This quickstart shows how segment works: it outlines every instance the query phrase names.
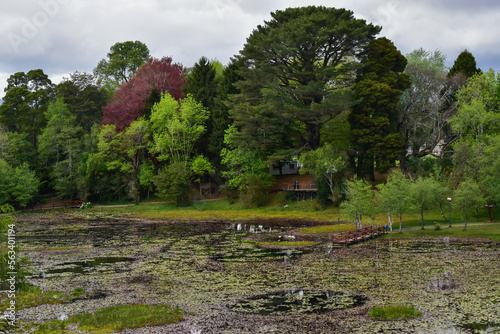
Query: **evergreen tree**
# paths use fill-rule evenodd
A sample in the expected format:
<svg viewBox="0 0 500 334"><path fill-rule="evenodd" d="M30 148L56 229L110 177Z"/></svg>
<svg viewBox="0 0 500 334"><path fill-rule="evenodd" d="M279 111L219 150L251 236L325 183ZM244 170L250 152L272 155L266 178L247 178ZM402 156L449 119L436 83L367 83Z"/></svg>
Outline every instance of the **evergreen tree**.
<svg viewBox="0 0 500 334"><path fill-rule="evenodd" d="M450 77L460 74L464 75L467 78L469 78L476 74L479 74L481 71L477 66L475 58L468 50L464 50L464 51L460 53L451 69L449 70L448 75Z"/></svg>
<svg viewBox="0 0 500 334"><path fill-rule="evenodd" d="M45 126L46 122L44 115L53 97L53 84L46 74L40 69L35 70L31 70L27 73L21 72L16 73L10 76L7 81L8 85L5 89L6 93L0 106L0 122L6 126L9 132L28 133L28 139L33 146L37 145L38 136Z"/></svg>
<svg viewBox="0 0 500 334"><path fill-rule="evenodd" d="M349 117L353 152L351 161L355 163L357 174L361 177L369 177L374 181L374 169L383 172L393 166L403 147L403 142L397 127L399 116L397 105L403 90L409 87L410 83L409 77L403 73L407 62L405 57L399 52L391 41L385 38L380 38L371 43L363 60L363 66L359 73L359 78L354 88L354 97L357 102L354 106Z"/></svg>
<svg viewBox="0 0 500 334"><path fill-rule="evenodd" d="M240 132L239 136L255 143L256 148L265 153L270 153L285 150L294 151L304 146L314 150L321 145L321 128L332 118L350 106L350 97L341 79L346 73L350 73L357 62L351 60L358 56L380 30L380 27L374 26L354 17L352 12L344 9L310 6L299 8L290 8L272 13L272 19L254 30L237 58L243 80L236 85L242 91L232 99L233 103L231 113Z"/></svg>
<svg viewBox="0 0 500 334"><path fill-rule="evenodd" d="M40 136L38 149L42 163L45 167L45 176L50 175L53 179L53 186L58 192L59 196L67 198L72 198L77 192L77 188L75 180L79 160L78 159L80 152L79 143L79 139L82 133L82 128L76 125L76 116L71 113L68 107L60 97L54 102L50 104L45 116L47 120L47 125Z"/></svg>
<svg viewBox="0 0 500 334"><path fill-rule="evenodd" d="M185 94L189 94L198 102L202 104L204 108L212 112L215 108L215 103L218 85L216 68L213 63L203 56L194 66L186 77L187 81L187 84L184 89ZM196 145L198 151L209 156L210 160L216 160L216 155L209 151L210 139L213 129L213 118L211 117L205 122L206 131L199 139Z"/></svg>

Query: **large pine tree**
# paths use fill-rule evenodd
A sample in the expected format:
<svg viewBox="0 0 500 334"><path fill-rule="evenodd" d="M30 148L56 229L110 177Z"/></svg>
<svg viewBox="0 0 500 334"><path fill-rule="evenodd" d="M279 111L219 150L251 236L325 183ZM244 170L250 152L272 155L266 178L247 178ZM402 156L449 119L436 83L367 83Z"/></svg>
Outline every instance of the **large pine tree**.
<svg viewBox="0 0 500 334"><path fill-rule="evenodd" d="M241 68L240 72L244 79L237 84L241 91L233 101L232 114L243 138L255 142L258 148L269 153L285 149L297 150L304 146L311 149L320 147L322 126L338 114L347 109L350 101L342 80L342 75L349 73L356 62L350 61L360 54L379 31L380 27L368 24L364 20L355 18L352 11L318 6L311 6L299 8L290 8L271 13L272 19L257 27L252 33L237 58Z"/></svg>

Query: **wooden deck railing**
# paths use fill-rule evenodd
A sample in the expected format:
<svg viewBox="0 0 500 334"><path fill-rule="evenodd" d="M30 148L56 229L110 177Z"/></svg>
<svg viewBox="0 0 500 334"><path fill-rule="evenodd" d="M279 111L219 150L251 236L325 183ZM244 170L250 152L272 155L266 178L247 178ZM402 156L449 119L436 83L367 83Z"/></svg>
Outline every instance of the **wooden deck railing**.
<svg viewBox="0 0 500 334"><path fill-rule="evenodd" d="M317 186L315 183L305 184L307 183L302 183L298 182L300 183L287 183L283 184L283 190L288 191L317 191Z"/></svg>
<svg viewBox="0 0 500 334"><path fill-rule="evenodd" d="M373 238L386 233L385 227L377 227L369 226L364 228L353 231L342 232L333 234L332 239L333 244L343 245L347 245L359 242Z"/></svg>

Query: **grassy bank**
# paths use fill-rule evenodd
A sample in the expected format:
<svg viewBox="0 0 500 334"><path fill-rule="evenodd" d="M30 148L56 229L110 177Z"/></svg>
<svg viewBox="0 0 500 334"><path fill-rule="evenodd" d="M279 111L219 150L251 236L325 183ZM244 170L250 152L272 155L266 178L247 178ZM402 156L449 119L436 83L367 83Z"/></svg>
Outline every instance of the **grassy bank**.
<svg viewBox="0 0 500 334"><path fill-rule="evenodd" d="M315 201L291 202L283 205L282 203L256 208L247 208L237 202L232 204L226 199L196 202L188 207L177 207L172 203L151 202L138 205L120 206L102 206L92 209L93 212L105 211L117 215L124 215L137 218L163 219L180 221L201 220L217 220L234 221L239 220L300 219L317 221L323 223L333 223L328 226L320 227L309 233L333 233L339 230L334 224L339 220L344 221L352 221L353 219L342 214L338 208L331 207L323 210ZM494 223L488 222L488 215L485 209L479 210L473 221L469 222L467 231L463 231L464 220L458 212L451 212L452 228L448 228L448 222L443 218L439 209L425 211L424 217L425 230L420 230L420 215L416 212L403 215L403 233L399 234L399 226L398 217L393 217L393 237L397 235L402 237L437 236L472 237L487 238L494 240L500 240L500 223ZM364 218L364 224L387 225L387 214L377 214L374 221ZM437 221L441 226L440 230L433 229ZM496 216L500 215L499 209L495 211Z"/></svg>

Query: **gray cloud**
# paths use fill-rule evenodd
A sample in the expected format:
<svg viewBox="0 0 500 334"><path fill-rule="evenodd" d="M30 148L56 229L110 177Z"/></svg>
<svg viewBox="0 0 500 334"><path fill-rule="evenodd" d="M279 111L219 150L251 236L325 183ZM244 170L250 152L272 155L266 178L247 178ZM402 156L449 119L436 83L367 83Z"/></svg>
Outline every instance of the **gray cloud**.
<svg viewBox="0 0 500 334"><path fill-rule="evenodd" d="M2 92L8 75L40 67L55 80L76 70L91 72L101 58L105 58L112 44L129 40L139 40L148 45L154 57L170 56L187 67L191 66L202 56L216 58L225 63L242 48L247 38L255 27L270 18L270 12L280 9L310 5L320 5L347 8L353 10L356 16L383 27L381 35L389 37L404 54L421 47L430 50L441 49L448 57L448 66L452 65L455 58L466 48L473 53L480 67L486 70L491 67L500 70L500 41L498 17L500 13L500 3L495 0L475 1L425 0L417 2L406 0L184 0L88 0L84 1L70 0L16 0L3 4L0 19L0 88Z"/></svg>

